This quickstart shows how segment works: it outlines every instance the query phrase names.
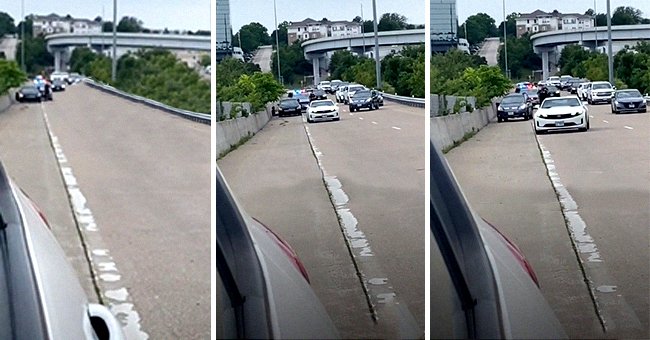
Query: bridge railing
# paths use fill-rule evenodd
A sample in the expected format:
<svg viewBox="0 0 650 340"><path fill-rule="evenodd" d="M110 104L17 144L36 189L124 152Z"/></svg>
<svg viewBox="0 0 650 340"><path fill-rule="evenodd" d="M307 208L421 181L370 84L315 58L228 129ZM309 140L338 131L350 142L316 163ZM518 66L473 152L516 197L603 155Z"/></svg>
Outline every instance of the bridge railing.
<svg viewBox="0 0 650 340"><path fill-rule="evenodd" d="M425 100L424 98L420 98L401 96L388 94L386 93L382 93L383 98L386 100L398 103L399 104L407 105L415 107L424 108L425 106Z"/></svg>
<svg viewBox="0 0 650 340"><path fill-rule="evenodd" d="M201 123L211 125L211 115L209 114L194 112L176 108L170 106L150 99L125 92L114 87L94 80L90 78L84 78L83 82L92 87L118 96L128 100L146 105L150 107L164 111L178 116L187 119Z"/></svg>

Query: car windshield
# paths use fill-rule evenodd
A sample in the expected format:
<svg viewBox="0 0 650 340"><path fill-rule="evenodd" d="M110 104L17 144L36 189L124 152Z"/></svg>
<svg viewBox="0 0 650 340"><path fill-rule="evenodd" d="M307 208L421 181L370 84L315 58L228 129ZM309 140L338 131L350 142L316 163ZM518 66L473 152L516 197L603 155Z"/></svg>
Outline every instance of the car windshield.
<svg viewBox="0 0 650 340"><path fill-rule="evenodd" d="M332 101L328 100L324 101L315 101L310 104L311 107L317 107L330 106L334 106L334 104Z"/></svg>
<svg viewBox="0 0 650 340"><path fill-rule="evenodd" d="M529 89L523 92L527 93L529 95L536 95L538 94L538 90L536 89Z"/></svg>
<svg viewBox="0 0 650 340"><path fill-rule="evenodd" d="M558 88L554 86L548 86L548 90L551 92L559 91L558 90Z"/></svg>
<svg viewBox="0 0 650 340"><path fill-rule="evenodd" d="M548 80L549 81L559 80L561 78L557 77L549 77Z"/></svg>
<svg viewBox="0 0 650 340"><path fill-rule="evenodd" d="M33 93L38 91L36 87L30 86L26 86L21 89L21 92L30 93L30 92Z"/></svg>
<svg viewBox="0 0 650 340"><path fill-rule="evenodd" d="M285 99L280 102L280 106L285 107L295 107L299 105L299 104L298 100L294 99Z"/></svg>
<svg viewBox="0 0 650 340"><path fill-rule="evenodd" d="M611 85L607 83L600 83L598 84L594 84L592 85L592 89L611 89Z"/></svg>
<svg viewBox="0 0 650 340"><path fill-rule="evenodd" d="M617 98L619 98L642 97L640 92L637 90L629 90L625 91L620 91L616 93Z"/></svg>
<svg viewBox="0 0 650 340"><path fill-rule="evenodd" d="M504 97L502 101L502 104L519 104L523 103L524 99L524 97L522 96L506 96L508 97Z"/></svg>
<svg viewBox="0 0 650 340"><path fill-rule="evenodd" d="M360 86L352 86L348 88L348 91L355 92L353 91L358 91L364 89L364 87Z"/></svg>
<svg viewBox="0 0 650 340"><path fill-rule="evenodd" d="M353 96L353 98L367 98L371 96L371 95L370 91L364 90L360 91L357 91Z"/></svg>
<svg viewBox="0 0 650 340"><path fill-rule="evenodd" d="M576 107L580 106L580 101L576 98L561 98L559 99L545 100L542 106L542 108L564 107L567 106L572 107Z"/></svg>

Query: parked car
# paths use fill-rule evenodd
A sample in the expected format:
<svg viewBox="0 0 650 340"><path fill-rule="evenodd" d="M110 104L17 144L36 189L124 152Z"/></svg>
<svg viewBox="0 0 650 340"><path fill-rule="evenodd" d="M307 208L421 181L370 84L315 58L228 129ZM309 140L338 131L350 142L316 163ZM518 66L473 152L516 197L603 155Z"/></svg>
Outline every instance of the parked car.
<svg viewBox="0 0 650 340"><path fill-rule="evenodd" d="M588 92L591 87L591 82L587 82L579 85L576 91L577 96L583 101L587 101L587 96Z"/></svg>
<svg viewBox="0 0 650 340"><path fill-rule="evenodd" d="M560 78L560 84L559 88L562 90L569 90L570 88L570 81L574 79L571 75L562 75Z"/></svg>
<svg viewBox="0 0 650 340"><path fill-rule="evenodd" d="M546 86L550 85L558 87L561 86L561 82L560 77L556 76L550 76L545 82Z"/></svg>
<svg viewBox="0 0 650 340"><path fill-rule="evenodd" d="M349 103L349 108L350 112L358 111L363 108L371 110L379 109L379 99L376 91L366 90L359 90L354 93L350 98Z"/></svg>
<svg viewBox="0 0 650 340"><path fill-rule="evenodd" d="M623 90L617 90L614 94L612 98L611 105L611 110L614 114L626 112L640 112L644 113L647 112L647 104L645 99L639 91L635 89L625 89Z"/></svg>
<svg viewBox="0 0 650 340"><path fill-rule="evenodd" d="M340 84L335 95L335 99L337 103L343 103L344 101L346 91L347 93L347 88L349 84L350 83L344 83Z"/></svg>
<svg viewBox="0 0 650 340"><path fill-rule="evenodd" d="M10 178L0 163L0 233L2 241L0 245L0 294L2 301L0 308L0 339L124 339L120 323L106 306L90 303L77 277L77 273L68 262L66 255L56 240L44 215L28 197Z"/></svg>
<svg viewBox="0 0 650 340"><path fill-rule="evenodd" d="M312 92L313 96L311 95L310 94L310 99L314 100L318 100L327 99L327 95L325 91L323 90L317 89Z"/></svg>
<svg viewBox="0 0 650 340"><path fill-rule="evenodd" d="M349 104L350 97L353 96L356 91L362 90L366 90L368 89L364 86L359 84L352 84L348 85L347 90L344 94L344 98L343 102L346 104Z"/></svg>
<svg viewBox="0 0 650 340"><path fill-rule="evenodd" d="M54 72L50 75L50 79L53 83L54 80L60 80L64 82L69 83L70 81L70 75L66 72Z"/></svg>
<svg viewBox="0 0 650 340"><path fill-rule="evenodd" d="M332 90L331 89L330 81L322 81L317 85L317 89L319 89L327 92L328 91Z"/></svg>
<svg viewBox="0 0 650 340"><path fill-rule="evenodd" d="M540 103L539 100L538 90L536 87L532 87L534 88L523 90L521 92L522 94L526 94L527 95L529 100L532 105L537 105Z"/></svg>
<svg viewBox="0 0 650 340"><path fill-rule="evenodd" d="M302 106L296 98L283 98L278 105L278 110L277 112L280 117L287 115L301 115L302 111Z"/></svg>
<svg viewBox="0 0 650 340"><path fill-rule="evenodd" d="M338 80L332 80L330 83L330 91L327 93L334 94L337 92L339 86L343 83L342 81L337 79Z"/></svg>
<svg viewBox="0 0 650 340"><path fill-rule="evenodd" d="M537 278L531 265L519 248L495 227L479 217L470 207L442 153L431 143L430 162L430 259L431 281L430 310L430 339L567 339L565 331L540 291Z"/></svg>
<svg viewBox="0 0 650 340"><path fill-rule="evenodd" d="M217 165L216 178L216 294L216 335L216 339L281 339L338 338L339 334L328 314L310 286L307 271L295 252L282 238L268 227L246 214L234 197Z"/></svg>
<svg viewBox="0 0 650 340"><path fill-rule="evenodd" d="M332 120L336 121L340 120L339 110L338 107L332 100L327 99L325 100L316 100L311 102L307 110L307 121L310 123L317 121Z"/></svg>
<svg viewBox="0 0 650 340"><path fill-rule="evenodd" d="M560 97L561 95L561 91L558 87L553 85L550 85L545 87L549 88L548 89L550 98L551 97Z"/></svg>
<svg viewBox="0 0 650 340"><path fill-rule="evenodd" d="M21 87L15 94L16 101L21 102L29 102L27 101L42 102L42 97L41 93L35 85L31 85Z"/></svg>
<svg viewBox="0 0 650 340"><path fill-rule="evenodd" d="M526 94L520 93L513 93L515 94L510 94L504 97L498 105L497 110L497 118L498 122L507 121L511 118L522 118L526 121L532 117L532 107L531 102Z"/></svg>
<svg viewBox="0 0 650 340"><path fill-rule="evenodd" d="M534 123L535 133L540 134L552 130L577 129L581 131L587 131L590 127L588 111L586 106L582 103L578 97L574 96L567 96L558 98L548 98L544 100L534 115Z"/></svg>
<svg viewBox="0 0 650 340"><path fill-rule="evenodd" d="M569 80L568 91L572 94L577 94L577 90L580 84L588 82L588 80L582 79L577 79L575 78L570 81Z"/></svg>
<svg viewBox="0 0 650 340"><path fill-rule="evenodd" d="M52 91L56 91L54 92L61 91L65 91L66 87L66 82L60 79L56 79L52 80Z"/></svg>
<svg viewBox="0 0 650 340"><path fill-rule="evenodd" d="M609 82L603 81L597 81L590 84L592 84L587 94L587 100L589 104L596 104L602 102L611 103L612 96L616 88L612 86Z"/></svg>
<svg viewBox="0 0 650 340"><path fill-rule="evenodd" d="M308 96L304 94L300 93L302 94L296 94L292 97L297 100L298 100L301 106L301 110L304 111L306 111L309 106L310 102L310 100Z"/></svg>

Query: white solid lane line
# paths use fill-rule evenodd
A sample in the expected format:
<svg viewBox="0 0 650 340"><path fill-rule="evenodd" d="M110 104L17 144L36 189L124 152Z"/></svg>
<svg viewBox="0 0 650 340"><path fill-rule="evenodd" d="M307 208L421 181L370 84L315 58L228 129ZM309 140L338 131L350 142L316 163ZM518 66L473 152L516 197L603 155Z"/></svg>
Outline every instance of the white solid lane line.
<svg viewBox="0 0 650 340"><path fill-rule="evenodd" d="M401 130L401 128L393 126L392 128L396 130Z"/></svg>
<svg viewBox="0 0 650 340"><path fill-rule="evenodd" d="M359 117L358 116L359 120L364 120L364 118L363 117Z"/></svg>
<svg viewBox="0 0 650 340"><path fill-rule="evenodd" d="M377 125L378 123L374 121L372 121L372 124Z"/></svg>
<svg viewBox="0 0 650 340"><path fill-rule="evenodd" d="M631 130L634 129L632 127L628 126L624 126L624 128Z"/></svg>
<svg viewBox="0 0 650 340"><path fill-rule="evenodd" d="M590 118L594 118L594 116L592 115L589 116Z"/></svg>
<svg viewBox="0 0 650 340"><path fill-rule="evenodd" d="M602 121L605 123L609 123L609 121L605 120Z"/></svg>

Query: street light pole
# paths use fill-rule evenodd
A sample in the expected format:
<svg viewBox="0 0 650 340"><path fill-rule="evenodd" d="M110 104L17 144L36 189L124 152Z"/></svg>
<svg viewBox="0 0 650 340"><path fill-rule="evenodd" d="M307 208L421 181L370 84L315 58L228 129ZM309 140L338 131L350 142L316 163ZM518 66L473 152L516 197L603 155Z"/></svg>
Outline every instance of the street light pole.
<svg viewBox="0 0 650 340"><path fill-rule="evenodd" d="M364 24L363 7L363 3L361 3L361 29L363 44L363 54L365 57L365 39Z"/></svg>
<svg viewBox="0 0 650 340"><path fill-rule="evenodd" d="M509 72L508 69L508 63L507 42L507 29L506 31L507 24L506 13L505 4L505 0L503 0L503 13L504 39L504 44L505 68L505 72L507 77L510 78Z"/></svg>
<svg viewBox="0 0 650 340"><path fill-rule="evenodd" d="M277 57L278 75L278 81L282 84L283 84L282 77L281 78L280 57L279 34L279 29L277 21L277 17L276 0L273 1L274 5L274 14L275 18L276 34L276 53Z"/></svg>
<svg viewBox="0 0 650 340"><path fill-rule="evenodd" d="M609 81L611 85L614 85L613 63L612 48L611 22L611 20L610 0L607 0L607 19L608 41L607 45L608 53L608 65Z"/></svg>
<svg viewBox="0 0 650 340"><path fill-rule="evenodd" d="M21 3L22 4L21 9L22 22L21 27L21 66L23 71L26 71L25 60L25 29L26 21L24 13L24 0L22 0Z"/></svg>
<svg viewBox="0 0 650 340"><path fill-rule="evenodd" d="M598 46L597 27L597 19L596 4L596 0L594 0L594 22L595 46L594 50L596 51L598 50Z"/></svg>
<svg viewBox="0 0 650 340"><path fill-rule="evenodd" d="M377 12L376 11L376 0L373 0L372 5L373 3L373 10L374 32L374 52L375 56L376 76L376 81L377 89L381 89L382 85L381 80L381 67L379 55L378 34Z"/></svg>
<svg viewBox="0 0 650 340"><path fill-rule="evenodd" d="M113 0L113 20L112 31L113 35L112 48L112 61L111 78L112 82L116 82L117 55L116 57L116 38L117 16L117 0Z"/></svg>

